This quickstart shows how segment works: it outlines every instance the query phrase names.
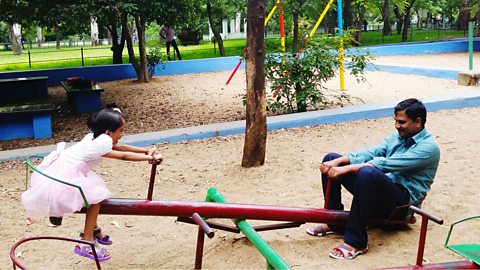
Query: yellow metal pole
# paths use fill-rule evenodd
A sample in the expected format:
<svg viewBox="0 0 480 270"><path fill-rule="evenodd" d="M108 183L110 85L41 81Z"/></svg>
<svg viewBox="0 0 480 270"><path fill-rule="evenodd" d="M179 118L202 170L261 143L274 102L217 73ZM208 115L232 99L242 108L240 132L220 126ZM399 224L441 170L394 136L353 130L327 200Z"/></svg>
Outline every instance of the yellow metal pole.
<svg viewBox="0 0 480 270"><path fill-rule="evenodd" d="M330 7L334 0L330 0L328 4L327 5L319 18L313 28L309 35L309 38L311 38L315 33L321 22L325 16Z"/></svg>
<svg viewBox="0 0 480 270"><path fill-rule="evenodd" d="M274 13L276 9L278 4L279 4L280 0L278 0L276 5L274 6L265 20L264 25L266 26L269 20L270 20Z"/></svg>
<svg viewBox="0 0 480 270"><path fill-rule="evenodd" d="M339 39L339 51L340 69L340 90L343 91L345 90L345 85L344 80L345 75L344 66L344 62L343 43L343 36L340 36Z"/></svg>

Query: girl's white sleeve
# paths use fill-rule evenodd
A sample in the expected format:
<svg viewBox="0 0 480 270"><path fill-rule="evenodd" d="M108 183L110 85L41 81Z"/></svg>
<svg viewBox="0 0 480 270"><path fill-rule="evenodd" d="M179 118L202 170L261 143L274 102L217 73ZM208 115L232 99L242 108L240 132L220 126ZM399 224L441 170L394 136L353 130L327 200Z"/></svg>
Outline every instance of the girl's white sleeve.
<svg viewBox="0 0 480 270"><path fill-rule="evenodd" d="M105 134L101 134L96 138L90 141L86 147L85 152L86 158L89 160L95 160L112 151L113 143L112 138L109 136Z"/></svg>

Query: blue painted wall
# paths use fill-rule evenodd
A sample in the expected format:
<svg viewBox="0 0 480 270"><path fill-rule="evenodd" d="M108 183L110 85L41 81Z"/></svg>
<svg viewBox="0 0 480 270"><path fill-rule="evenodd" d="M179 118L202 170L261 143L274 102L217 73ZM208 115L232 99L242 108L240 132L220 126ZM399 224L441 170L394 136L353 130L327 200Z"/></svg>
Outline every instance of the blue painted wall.
<svg viewBox="0 0 480 270"><path fill-rule="evenodd" d="M112 65L85 67L39 70L12 72L0 72L0 79L39 76L49 76L48 86L60 85L60 81L72 76L81 76L93 80L97 82L136 78L136 74L131 64L125 64L121 65ZM468 39L462 39L460 40L423 43L391 44L387 45L364 47L353 49L361 52L369 49L372 55L379 56L385 55L426 54L457 52L464 52L468 50ZM233 71L240 58L238 57L225 57L221 58L217 58L177 61L167 62L164 67L158 66L155 73L158 76L204 72ZM480 39L474 39L474 50L480 50ZM241 68L245 68L243 62Z"/></svg>
<svg viewBox="0 0 480 270"><path fill-rule="evenodd" d="M137 77L134 68L131 64L124 64L120 65L111 65L84 67L66 68L58 69L38 70L11 72L0 72L0 79L24 77L45 76L49 76L48 85L51 86L60 85L60 81L64 81L68 77L75 76L79 76L90 79L96 82L120 80ZM233 70L240 58L238 57L224 57L220 58L202 59L194 60L174 61L165 63L165 69L161 65L156 68L155 75L159 76L205 72L216 72L220 71ZM241 68L245 68L243 62Z"/></svg>
<svg viewBox="0 0 480 270"><path fill-rule="evenodd" d="M424 43L413 42L411 43L402 43L383 45L363 47L353 49L361 52L367 50L374 56L401 55L437 54L442 53L464 52L468 51L468 39L459 39L461 40L449 41L440 41ZM473 43L475 52L480 50L480 39L476 38Z"/></svg>

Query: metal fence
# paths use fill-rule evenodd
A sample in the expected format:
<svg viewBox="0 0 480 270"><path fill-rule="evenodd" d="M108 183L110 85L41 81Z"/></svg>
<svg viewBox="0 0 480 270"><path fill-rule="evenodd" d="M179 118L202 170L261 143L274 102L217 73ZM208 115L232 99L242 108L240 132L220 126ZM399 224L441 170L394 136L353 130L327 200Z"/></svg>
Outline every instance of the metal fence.
<svg viewBox="0 0 480 270"><path fill-rule="evenodd" d="M37 49L36 43L28 44L24 44L24 52L20 55L12 56L12 51L2 51L1 49L9 44L0 44L0 66L0 70L9 70L26 69L45 68L45 63L59 63L58 66L47 64L48 67L81 66L112 64L112 53L107 39L99 41L103 46L90 47L90 40L78 41L62 41L61 45L64 47L60 50L49 49L47 48L56 46L55 42L42 43L42 47L48 49L42 50ZM183 59L194 59L220 56L217 43L211 43L208 47L199 49L188 46L180 46L180 50ZM408 38L412 41L416 31L422 30L433 30L438 31L428 40L441 40L453 38L445 34L444 30L453 30L450 28L446 29L442 28L430 29L424 29L416 28L416 25L411 25ZM266 52L274 52L280 49L279 45L275 42L278 36L272 36L276 33L270 33L273 35L266 39L268 43L266 46ZM225 47L226 56L241 56L245 46ZM384 36L381 34L373 38L375 43L380 44L388 42ZM171 53L174 60L178 58L175 54L175 50L171 49ZM375 32L382 32L377 30L370 30L362 33ZM124 58L129 58L125 48L124 53ZM468 33L464 30L463 37L467 37ZM165 54L165 47L161 48ZM461 32L456 34L462 36ZM66 64L60 62L70 62ZM80 47L75 47L79 45L83 45ZM287 43L288 46L292 45ZM35 65L42 63L41 65Z"/></svg>

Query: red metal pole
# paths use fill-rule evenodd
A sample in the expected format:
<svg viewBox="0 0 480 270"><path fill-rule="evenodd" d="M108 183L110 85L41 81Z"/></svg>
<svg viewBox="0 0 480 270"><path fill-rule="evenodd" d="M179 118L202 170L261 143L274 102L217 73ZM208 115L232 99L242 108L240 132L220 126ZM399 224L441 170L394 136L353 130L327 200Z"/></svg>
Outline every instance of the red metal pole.
<svg viewBox="0 0 480 270"><path fill-rule="evenodd" d="M422 267L423 261L424 249L426 237L426 232L428 223L428 219L423 217L422 216L422 221L420 235L418 249L416 262L416 266L418 266Z"/></svg>
<svg viewBox="0 0 480 270"><path fill-rule="evenodd" d="M201 269L202 267L203 254L204 244L204 235L205 235L201 227L199 226L198 230L197 243L196 250L195 265L195 269Z"/></svg>
<svg viewBox="0 0 480 270"><path fill-rule="evenodd" d="M242 204L199 202L173 201L152 201L136 199L121 199L117 198L103 201L100 212L101 214L124 215L170 216L187 217L192 217L194 213L198 213L202 218L218 218L241 219L271 220L280 221L309 222L335 224L345 224L348 218L349 211L337 211L325 209L304 208ZM86 210L82 209L83 213Z"/></svg>
<svg viewBox="0 0 480 270"><path fill-rule="evenodd" d="M330 195L331 181L329 178L327 181L327 185L325 193L324 206L325 209L328 209L328 204Z"/></svg>
<svg viewBox="0 0 480 270"><path fill-rule="evenodd" d="M151 201L153 196L153 190L155 181L156 171L157 164L156 163L152 163L150 178L149 185L148 189L147 200Z"/></svg>
<svg viewBox="0 0 480 270"><path fill-rule="evenodd" d="M226 83L226 85L228 85L235 74L239 68L243 60L245 59L246 55L246 48L244 52L244 53L241 59L240 59L232 73L228 79Z"/></svg>
<svg viewBox="0 0 480 270"><path fill-rule="evenodd" d="M442 263L428 264L421 266L416 265L414 266L408 265L410 266L406 266L387 268L381 268L379 269L388 270L386 269L393 270L402 270L423 269L435 269L439 270L448 269L479 269L480 266L471 261L465 260L466 261L448 262Z"/></svg>

